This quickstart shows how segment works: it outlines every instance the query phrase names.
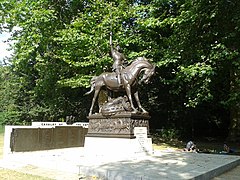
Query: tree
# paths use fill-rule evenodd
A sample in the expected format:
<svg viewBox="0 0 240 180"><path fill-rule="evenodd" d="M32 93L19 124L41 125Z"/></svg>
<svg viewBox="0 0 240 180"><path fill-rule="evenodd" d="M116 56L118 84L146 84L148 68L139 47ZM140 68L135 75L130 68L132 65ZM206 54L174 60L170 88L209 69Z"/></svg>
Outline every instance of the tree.
<svg viewBox="0 0 240 180"><path fill-rule="evenodd" d="M1 106L0 113L0 123L3 124L1 125L10 123L13 124L19 124L20 122L19 106L17 105L16 101L18 96L19 88L19 82L17 79L17 77L12 74L11 71L10 67L0 65L0 108Z"/></svg>
<svg viewBox="0 0 240 180"><path fill-rule="evenodd" d="M12 73L18 77L21 85L21 93L18 97L18 102L21 102L21 119L33 120L59 120L71 115L85 117L89 107L84 102L90 99L82 96L89 85L90 78L105 71L111 71L112 60L109 54L109 33L113 32L114 45L119 44L129 63L139 56L145 56L157 65L156 74L152 83L142 89L144 103L152 115L154 128L165 126L178 128L185 133L189 128L196 131L208 127L213 124L217 129L222 130L231 123L230 136L234 139L238 135L240 122L238 117L239 101L239 42L235 40L239 38L239 2L235 0L231 1L183 0L125 1L127 0L109 1L97 0L93 1L77 0L66 1L62 0L55 1L47 0L36 1L32 0L10 1L3 0L0 7L1 21L1 30L8 29L12 34L14 54L12 61ZM228 115L232 111L231 119L235 120L230 123ZM19 27L14 32L13 27ZM160 122L157 117L163 117Z"/></svg>
<svg viewBox="0 0 240 180"><path fill-rule="evenodd" d="M210 113L208 117L209 121L214 121L215 124L221 124L226 127L226 122L215 114L212 114L213 111L219 111L231 107L238 107L238 101L239 93L235 91L239 85L238 78L239 74L237 69L239 69L239 43L233 40L239 38L239 1L210 1L202 0L200 1L173 1L176 3L173 6L177 7L175 12L176 16L167 17L163 22L168 24L173 32L169 38L168 49L165 50L164 57L164 61L159 61L159 66L166 68L166 66L171 68L172 76L165 78L164 80L166 84L171 84L170 92L178 96L178 102L188 108L184 108L184 113L191 113L192 109L197 109L203 105L208 107L212 111L205 109ZM239 131L239 120L232 122L230 133L232 135ZM235 118L230 119L239 119L235 112ZM191 117L196 119L196 116L191 115Z"/></svg>
<svg viewBox="0 0 240 180"><path fill-rule="evenodd" d="M74 17L77 12L83 7L82 2L76 1L67 2L65 1L49 1L45 0L35 1L27 0L17 1L11 0L13 1L3 1L1 5L1 13L3 18L1 20L2 28L8 29L13 34L11 39L16 43L13 45L14 55L12 59L12 70L16 76L20 78L22 95L22 101L24 105L20 108L26 113L21 113L21 119L28 121L36 120L40 121L45 120L52 121L64 117L70 113L76 112L76 110L70 111L65 105L73 104L67 100L72 88L64 88L65 91L58 85L57 81L64 75L70 76L73 73L67 67L65 62L56 57L54 53L59 47L54 40L57 30L64 28ZM84 112L84 108L79 108L80 112ZM17 26L17 31L12 28ZM69 91L69 93L64 92Z"/></svg>

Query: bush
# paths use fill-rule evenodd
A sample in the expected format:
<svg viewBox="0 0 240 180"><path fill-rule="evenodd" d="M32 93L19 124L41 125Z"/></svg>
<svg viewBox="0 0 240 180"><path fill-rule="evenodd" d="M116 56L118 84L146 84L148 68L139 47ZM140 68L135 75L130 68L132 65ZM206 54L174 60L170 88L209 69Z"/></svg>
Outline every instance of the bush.
<svg viewBox="0 0 240 180"><path fill-rule="evenodd" d="M165 142L174 141L178 140L180 136L179 131L174 128L161 128L163 129L156 130L155 134L154 132L152 136L153 140L154 143Z"/></svg>

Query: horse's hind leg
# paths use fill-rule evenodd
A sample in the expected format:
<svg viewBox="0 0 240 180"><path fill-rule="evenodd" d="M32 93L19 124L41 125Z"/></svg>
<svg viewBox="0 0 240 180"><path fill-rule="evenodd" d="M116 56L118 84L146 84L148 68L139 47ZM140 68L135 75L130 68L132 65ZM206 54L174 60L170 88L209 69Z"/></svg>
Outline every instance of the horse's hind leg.
<svg viewBox="0 0 240 180"><path fill-rule="evenodd" d="M92 115L93 108L96 101L96 100L101 88L96 86L95 85L95 90L94 95L92 101L91 108L90 109L89 116Z"/></svg>

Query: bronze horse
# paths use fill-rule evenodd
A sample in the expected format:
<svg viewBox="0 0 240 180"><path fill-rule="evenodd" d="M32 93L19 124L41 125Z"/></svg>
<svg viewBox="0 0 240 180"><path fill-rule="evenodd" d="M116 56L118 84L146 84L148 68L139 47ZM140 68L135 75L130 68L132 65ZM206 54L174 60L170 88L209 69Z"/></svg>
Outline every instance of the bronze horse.
<svg viewBox="0 0 240 180"><path fill-rule="evenodd" d="M148 60L142 57L139 57L131 63L131 64L121 71L122 84L118 83L117 77L115 72L109 73L102 73L101 75L93 77L91 80L91 90L84 95L86 95L91 93L95 90L89 114L89 116L92 115L93 108L97 97L102 87L106 87L109 90L116 92L124 91L125 90L129 100L130 104L131 107L133 111L131 112L137 112L137 109L134 107L132 98L132 94L133 92L136 101L139 108L143 113L147 113L147 112L142 106L139 99L137 88L138 83L144 82L147 83L152 75L154 74L155 70L155 66L151 64ZM137 78L138 78L142 71L144 73L140 81L138 82Z"/></svg>

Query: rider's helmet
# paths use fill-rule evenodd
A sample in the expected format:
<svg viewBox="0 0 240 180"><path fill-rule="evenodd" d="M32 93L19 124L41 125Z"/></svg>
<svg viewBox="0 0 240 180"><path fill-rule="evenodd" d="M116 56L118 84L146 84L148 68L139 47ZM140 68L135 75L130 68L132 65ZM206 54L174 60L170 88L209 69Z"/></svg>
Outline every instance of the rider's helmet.
<svg viewBox="0 0 240 180"><path fill-rule="evenodd" d="M118 44L116 47L116 50L119 52L121 52L121 48Z"/></svg>

